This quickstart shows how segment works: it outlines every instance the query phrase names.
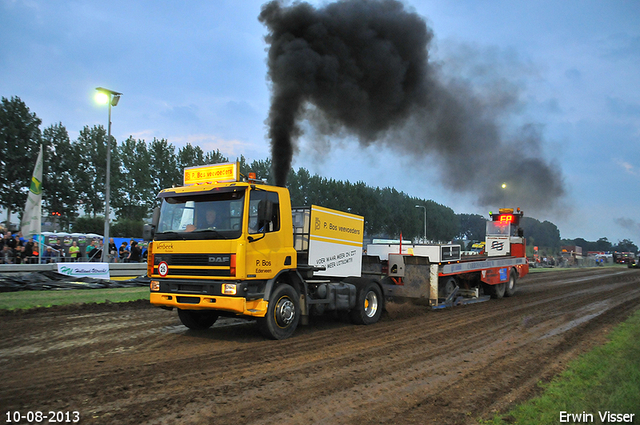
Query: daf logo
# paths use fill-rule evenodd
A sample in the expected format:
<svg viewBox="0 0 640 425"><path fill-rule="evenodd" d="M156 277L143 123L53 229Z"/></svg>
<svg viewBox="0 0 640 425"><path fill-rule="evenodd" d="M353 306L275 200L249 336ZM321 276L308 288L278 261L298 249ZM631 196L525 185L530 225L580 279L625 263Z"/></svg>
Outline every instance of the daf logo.
<svg viewBox="0 0 640 425"><path fill-rule="evenodd" d="M228 257L218 256L219 257L210 256L208 260L209 263L223 263L228 261Z"/></svg>

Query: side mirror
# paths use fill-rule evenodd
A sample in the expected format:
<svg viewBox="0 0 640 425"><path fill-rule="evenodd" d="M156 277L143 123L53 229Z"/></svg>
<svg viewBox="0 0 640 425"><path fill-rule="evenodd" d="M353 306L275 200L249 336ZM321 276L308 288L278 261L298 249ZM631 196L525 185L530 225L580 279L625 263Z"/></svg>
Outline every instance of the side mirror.
<svg viewBox="0 0 640 425"><path fill-rule="evenodd" d="M264 199L259 202L258 207L257 219L258 231L262 233L262 237L256 238L248 235L248 242L254 242L264 238L269 228L269 224L273 221L273 202L269 200Z"/></svg>
<svg viewBox="0 0 640 425"><path fill-rule="evenodd" d="M155 207L153 211L152 222L152 226L155 228L157 228L159 221L160 213L160 209L159 207Z"/></svg>
<svg viewBox="0 0 640 425"><path fill-rule="evenodd" d="M268 225L272 222L273 216L273 202L269 200L261 200L258 209L258 224L260 229L263 229L263 233L265 233Z"/></svg>
<svg viewBox="0 0 640 425"><path fill-rule="evenodd" d="M153 240L154 235L159 222L160 208L156 207L153 211L152 222L151 224L145 224L143 227L143 238L145 241L149 241Z"/></svg>
<svg viewBox="0 0 640 425"><path fill-rule="evenodd" d="M145 241L149 241L153 240L154 235L155 231L155 227L153 225L149 224L144 224L143 229L143 238Z"/></svg>

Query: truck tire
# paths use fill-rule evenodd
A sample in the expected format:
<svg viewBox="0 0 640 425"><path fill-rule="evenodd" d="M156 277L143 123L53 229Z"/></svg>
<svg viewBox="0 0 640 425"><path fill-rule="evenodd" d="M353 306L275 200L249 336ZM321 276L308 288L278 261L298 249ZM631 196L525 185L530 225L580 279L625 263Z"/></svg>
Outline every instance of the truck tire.
<svg viewBox="0 0 640 425"><path fill-rule="evenodd" d="M509 280L506 284L504 297L509 297L515 295L516 290L517 274L513 269L510 273Z"/></svg>
<svg viewBox="0 0 640 425"><path fill-rule="evenodd" d="M299 322L301 312L299 304L299 297L295 290L289 284L281 284L272 292L271 296L265 317L257 319L259 331L267 338L278 340L286 339L293 334Z"/></svg>
<svg viewBox="0 0 640 425"><path fill-rule="evenodd" d="M215 323L219 316L218 313L210 311L186 310L178 309L178 315L183 325L193 330L204 330L209 328Z"/></svg>
<svg viewBox="0 0 640 425"><path fill-rule="evenodd" d="M350 317L352 322L356 324L365 325L376 323L381 317L383 308L382 301L383 303L382 293L380 287L376 284L370 281L358 289L355 308L350 311Z"/></svg>
<svg viewBox="0 0 640 425"><path fill-rule="evenodd" d="M502 282L494 285L484 284L484 291L485 293L490 295L492 299L500 299L504 297L506 286L506 282Z"/></svg>

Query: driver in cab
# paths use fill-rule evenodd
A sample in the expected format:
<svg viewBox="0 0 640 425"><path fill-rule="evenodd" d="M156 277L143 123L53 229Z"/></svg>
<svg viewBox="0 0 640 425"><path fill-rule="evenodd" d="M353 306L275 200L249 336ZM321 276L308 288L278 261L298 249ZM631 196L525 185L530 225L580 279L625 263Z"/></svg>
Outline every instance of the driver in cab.
<svg viewBox="0 0 640 425"><path fill-rule="evenodd" d="M204 228L209 229L215 229L217 223L216 222L217 214L215 210L216 209L208 209L205 216L205 221Z"/></svg>
<svg viewBox="0 0 640 425"><path fill-rule="evenodd" d="M198 220L198 226L191 224L187 225L185 232L191 232L197 229L215 229L217 224L216 220L217 216L217 213L215 209L212 208L207 210L205 215L204 220Z"/></svg>

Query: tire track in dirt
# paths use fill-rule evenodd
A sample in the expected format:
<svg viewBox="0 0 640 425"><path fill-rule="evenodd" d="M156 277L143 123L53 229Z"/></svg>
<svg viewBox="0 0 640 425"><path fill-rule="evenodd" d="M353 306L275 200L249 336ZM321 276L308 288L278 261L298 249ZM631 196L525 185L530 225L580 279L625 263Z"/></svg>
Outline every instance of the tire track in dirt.
<svg viewBox="0 0 640 425"><path fill-rule="evenodd" d="M472 423L537 392L536 382L549 379L564 367L567 361L601 341L609 328L625 318L640 305L640 273L621 269L597 269L532 274L519 281L519 293L514 297L440 311L410 304L390 304L382 321L372 326L354 326L329 318L312 318L312 326L300 328L293 338L283 341L264 341L252 324L236 320L223 321L204 333L184 330L176 314L142 305L96 309L95 314L82 307L17 315L3 314L5 325L0 332L0 367L6 385L0 388L0 403L3 409L80 409L84 423L288 423L428 423Z"/></svg>

